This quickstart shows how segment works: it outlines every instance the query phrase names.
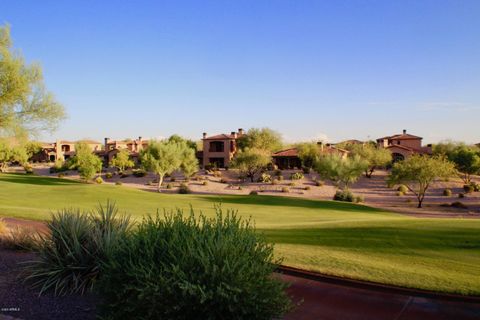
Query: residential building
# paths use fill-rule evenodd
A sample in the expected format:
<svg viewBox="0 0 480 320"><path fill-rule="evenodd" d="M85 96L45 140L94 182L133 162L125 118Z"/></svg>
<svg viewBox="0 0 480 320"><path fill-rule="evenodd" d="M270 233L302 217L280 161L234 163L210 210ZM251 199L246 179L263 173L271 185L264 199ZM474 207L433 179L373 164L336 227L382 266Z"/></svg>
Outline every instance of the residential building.
<svg viewBox="0 0 480 320"><path fill-rule="evenodd" d="M229 134L222 134L211 136L207 136L207 133L203 133L203 142L202 165L204 167L210 164L214 164L219 168L224 168L228 167L235 154L238 150L237 145L237 139L243 135L244 135L244 130L240 128L237 133L233 131Z"/></svg>
<svg viewBox="0 0 480 320"><path fill-rule="evenodd" d="M422 137L417 136L408 134L406 130L403 130L402 134L398 134L390 136L383 137L376 140L378 148L385 148L391 151L394 163L396 161L403 160L414 154L432 154L432 145L422 146Z"/></svg>
<svg viewBox="0 0 480 320"><path fill-rule="evenodd" d="M104 144L103 151L98 153L99 156L103 158L106 165L109 164L114 157L120 150L124 149L128 150L132 159L138 164L139 160L140 152L148 147L149 141L143 139L139 135L138 139L112 140L109 138L104 138Z"/></svg>

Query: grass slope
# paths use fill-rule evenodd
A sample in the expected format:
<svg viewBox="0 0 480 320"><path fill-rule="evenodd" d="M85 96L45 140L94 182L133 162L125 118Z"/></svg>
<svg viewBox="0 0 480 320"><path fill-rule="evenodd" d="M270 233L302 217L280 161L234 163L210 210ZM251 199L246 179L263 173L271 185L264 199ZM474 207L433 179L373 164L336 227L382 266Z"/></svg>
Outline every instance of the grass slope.
<svg viewBox="0 0 480 320"><path fill-rule="evenodd" d="M480 264L480 220L413 218L353 204L269 196L221 196L158 194L120 186L100 185L88 185L70 180L10 174L0 174L0 215L40 220L49 219L49 212L66 207L78 207L88 209L108 199L115 200L121 209L137 218L149 213L155 213L157 209L181 207L187 209L191 205L207 214L213 214L212 205L221 202L224 208L237 208L242 216L254 218L258 228L264 232L270 240L276 243L276 253L284 258L284 264L334 275L402 286L458 293L480 295L480 274L477 269Z"/></svg>

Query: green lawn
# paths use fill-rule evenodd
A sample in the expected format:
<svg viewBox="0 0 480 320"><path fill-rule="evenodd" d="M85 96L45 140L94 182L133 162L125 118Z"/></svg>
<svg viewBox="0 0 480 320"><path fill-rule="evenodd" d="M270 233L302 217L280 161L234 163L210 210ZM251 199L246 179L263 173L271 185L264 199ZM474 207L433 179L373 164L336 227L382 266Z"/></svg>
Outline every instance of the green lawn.
<svg viewBox="0 0 480 320"><path fill-rule="evenodd" d="M223 208L236 208L242 216L251 217L255 220L257 228L264 232L270 240L276 243L276 253L284 258L284 264L341 276L403 286L458 293L480 295L480 220L414 218L353 204L268 196L217 196L161 194L137 190L122 186L90 185L62 179L10 174L0 174L0 215L40 220L49 218L49 212L66 207L78 207L90 209L100 202L115 200L120 208L136 218L163 208L169 209L177 207L188 209L190 205L208 215L213 214L214 203L222 203Z"/></svg>

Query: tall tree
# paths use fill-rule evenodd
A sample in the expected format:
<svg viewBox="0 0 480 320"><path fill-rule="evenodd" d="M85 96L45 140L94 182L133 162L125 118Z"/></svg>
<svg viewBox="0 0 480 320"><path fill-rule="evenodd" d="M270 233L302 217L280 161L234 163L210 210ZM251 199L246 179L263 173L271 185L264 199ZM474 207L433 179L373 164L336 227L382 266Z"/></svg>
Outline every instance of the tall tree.
<svg viewBox="0 0 480 320"><path fill-rule="evenodd" d="M243 150L247 148L252 149L257 149L271 152L276 151L281 149L283 145L281 134L269 128L252 128L245 134L238 139L238 145L241 150Z"/></svg>
<svg viewBox="0 0 480 320"><path fill-rule="evenodd" d="M0 135L7 136L17 136L19 135L30 136L41 131L54 129L65 116L64 108L44 86L41 67L37 64L27 65L20 53L13 49L9 26L4 26L0 28Z"/></svg>
<svg viewBox="0 0 480 320"><path fill-rule="evenodd" d="M451 153L447 155L448 159L455 163L455 165L460 174L460 176L466 184L471 183L471 176L480 173L480 150L476 147L469 147L465 145L460 145L454 149Z"/></svg>
<svg viewBox="0 0 480 320"><path fill-rule="evenodd" d="M311 169L319 159L320 155L320 150L318 144L314 142L308 142L304 143L300 143L297 145L298 155L298 156L302 162L302 166L306 168L310 168Z"/></svg>
<svg viewBox="0 0 480 320"><path fill-rule="evenodd" d="M391 152L387 149L382 148L378 148L370 144L356 144L351 146L350 150L353 157L357 155L364 160L369 164L365 170L365 175L367 178L371 178L375 170L378 168L386 167L388 165L392 162L392 157Z"/></svg>
<svg viewBox="0 0 480 320"><path fill-rule="evenodd" d="M269 152L261 149L253 149L247 148L242 151L236 154L235 158L232 160L231 167L239 170L243 174L250 178L251 182L254 182L255 175L265 170L269 163L271 163L271 157Z"/></svg>
<svg viewBox="0 0 480 320"><path fill-rule="evenodd" d="M112 166L118 168L119 171L123 172L125 169L130 168L134 166L134 162L130 159L130 154L128 150L126 149L121 149L115 156L112 160L111 163Z"/></svg>
<svg viewBox="0 0 480 320"><path fill-rule="evenodd" d="M191 173L191 168L193 165L193 159L198 163L195 157L194 152L186 143L173 141L158 141L152 140L146 149L142 151L141 158L142 164L147 171L151 171L158 175L158 191L160 192L165 175L173 173L176 170L187 168L188 173ZM193 158L191 157L193 153Z"/></svg>
<svg viewBox="0 0 480 320"><path fill-rule="evenodd" d="M405 160L397 162L394 164L391 172L387 180L389 185L392 186L400 184L404 184L417 198L418 202L418 208L421 208L428 189L435 180L441 178L445 179L455 174L456 172L454 164L442 156L433 156L413 155Z"/></svg>
<svg viewBox="0 0 480 320"><path fill-rule="evenodd" d="M97 173L101 171L102 167L102 162L100 158L94 154L93 154L91 149L87 144L83 142L78 142L80 143L75 144L75 155L73 161L72 161L78 169L80 175L86 182L92 179Z"/></svg>
<svg viewBox="0 0 480 320"><path fill-rule="evenodd" d="M320 157L319 159L315 164L314 168L322 178L331 180L342 185L341 186L344 190L348 190L350 185L358 180L358 179L366 169L368 166L368 162L357 155L357 156L344 158L338 154L330 154Z"/></svg>

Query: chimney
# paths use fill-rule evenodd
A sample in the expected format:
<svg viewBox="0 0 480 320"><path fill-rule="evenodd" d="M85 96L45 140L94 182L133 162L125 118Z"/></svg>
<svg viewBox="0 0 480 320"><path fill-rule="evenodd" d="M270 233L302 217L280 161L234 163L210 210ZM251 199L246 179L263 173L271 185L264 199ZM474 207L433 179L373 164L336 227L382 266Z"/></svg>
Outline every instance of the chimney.
<svg viewBox="0 0 480 320"><path fill-rule="evenodd" d="M141 144L142 140L142 136L139 136L138 139L138 140Z"/></svg>
<svg viewBox="0 0 480 320"><path fill-rule="evenodd" d="M320 142L317 142L317 145L321 146L320 147L321 152L323 152L324 148L324 145L322 141L318 141Z"/></svg>
<svg viewBox="0 0 480 320"><path fill-rule="evenodd" d="M403 133L404 135L408 132L407 131L406 129L403 129Z"/></svg>
<svg viewBox="0 0 480 320"><path fill-rule="evenodd" d="M207 134L205 131L203 134L203 139L206 139L207 138Z"/></svg>
<svg viewBox="0 0 480 320"><path fill-rule="evenodd" d="M235 140L237 137L237 132L232 131L231 134Z"/></svg>
<svg viewBox="0 0 480 320"><path fill-rule="evenodd" d="M239 128L238 131L238 133L240 136L244 134L244 132L243 128Z"/></svg>

